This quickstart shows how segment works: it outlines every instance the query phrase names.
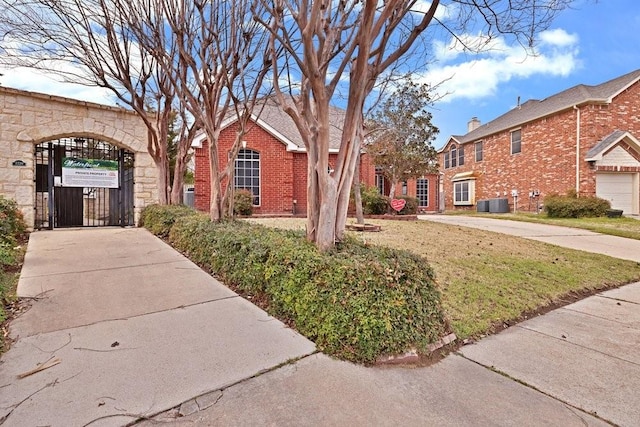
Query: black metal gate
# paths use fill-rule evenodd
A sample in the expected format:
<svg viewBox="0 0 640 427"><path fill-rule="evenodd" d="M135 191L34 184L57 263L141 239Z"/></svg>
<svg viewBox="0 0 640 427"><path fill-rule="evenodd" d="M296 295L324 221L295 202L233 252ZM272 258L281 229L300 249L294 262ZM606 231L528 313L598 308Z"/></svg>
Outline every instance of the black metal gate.
<svg viewBox="0 0 640 427"><path fill-rule="evenodd" d="M133 189L134 157L133 153L96 139L80 137L58 139L40 144L35 148L35 181L36 187L35 214L35 229L47 228L111 226L121 226L134 225Z"/></svg>

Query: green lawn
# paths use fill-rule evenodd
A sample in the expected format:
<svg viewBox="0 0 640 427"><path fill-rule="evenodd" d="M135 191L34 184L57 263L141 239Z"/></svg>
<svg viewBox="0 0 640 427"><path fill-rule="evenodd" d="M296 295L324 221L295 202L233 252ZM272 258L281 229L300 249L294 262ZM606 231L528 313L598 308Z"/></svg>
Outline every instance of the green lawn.
<svg viewBox="0 0 640 427"><path fill-rule="evenodd" d="M503 324L519 319L524 314L554 304L561 303L567 296L592 292L640 280L640 264L633 262L559 247L543 243L485 231L425 221L379 221L371 221L383 227L380 233L355 233L367 243L409 250L424 256L436 272L438 285L442 293L442 302L454 330L459 338L475 337L491 332ZM251 219L264 225L284 228L305 228L305 219Z"/></svg>

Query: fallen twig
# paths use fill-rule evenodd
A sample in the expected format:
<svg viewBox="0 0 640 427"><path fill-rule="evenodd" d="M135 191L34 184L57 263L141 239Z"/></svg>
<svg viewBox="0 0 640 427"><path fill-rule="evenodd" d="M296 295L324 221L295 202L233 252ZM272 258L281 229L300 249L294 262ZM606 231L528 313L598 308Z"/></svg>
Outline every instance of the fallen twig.
<svg viewBox="0 0 640 427"><path fill-rule="evenodd" d="M71 333L68 333L68 341L55 349L51 350L45 350L41 348L33 343L31 343L31 345L39 350L44 353L54 354L56 352L60 350L70 344L72 340Z"/></svg>
<svg viewBox="0 0 640 427"><path fill-rule="evenodd" d="M133 350L138 348L117 348L102 350L104 349L96 349L81 347L75 347L72 349L77 350L85 351L100 352L111 352L125 350Z"/></svg>
<svg viewBox="0 0 640 427"><path fill-rule="evenodd" d="M50 360L42 364L38 367L23 373L19 374L17 377L20 379L24 378L39 372L50 368L60 363L61 363L61 359L57 358Z"/></svg>
<svg viewBox="0 0 640 427"><path fill-rule="evenodd" d="M22 404L29 399L46 388L54 386L58 383L58 379L55 380L45 385L39 389L32 393L16 404L13 407L9 412L2 417L0 419L0 425L4 423L14 411L16 409Z"/></svg>

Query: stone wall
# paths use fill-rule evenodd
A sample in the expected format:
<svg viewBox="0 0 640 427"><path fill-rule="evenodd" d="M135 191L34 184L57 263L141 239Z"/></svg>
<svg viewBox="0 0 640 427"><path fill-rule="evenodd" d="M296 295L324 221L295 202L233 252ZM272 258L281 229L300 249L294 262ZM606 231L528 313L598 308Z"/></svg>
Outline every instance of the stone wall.
<svg viewBox="0 0 640 427"><path fill-rule="evenodd" d="M101 140L133 152L135 157L134 188L135 220L137 225L141 209L146 205L157 202L158 198L156 168L146 149L147 132L143 122L135 113L119 108L106 106L54 96L0 87L0 194L8 198L15 199L24 215L28 225L33 228L35 215L34 150L36 145L48 141L71 136L82 136Z"/></svg>

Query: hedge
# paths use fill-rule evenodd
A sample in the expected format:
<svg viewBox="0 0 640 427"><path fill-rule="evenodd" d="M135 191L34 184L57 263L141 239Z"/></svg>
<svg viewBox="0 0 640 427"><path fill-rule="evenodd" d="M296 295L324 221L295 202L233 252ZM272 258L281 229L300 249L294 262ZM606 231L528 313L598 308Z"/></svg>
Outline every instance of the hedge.
<svg viewBox="0 0 640 427"><path fill-rule="evenodd" d="M607 210L611 208L610 201L596 197L576 197L572 195L563 196L551 195L544 198L544 209L548 217L553 218L569 218L596 217L605 216Z"/></svg>
<svg viewBox="0 0 640 427"><path fill-rule="evenodd" d="M166 206L156 205L149 205L144 208L141 214L139 226L147 228L154 234L162 238L166 238L169 234L171 228L177 218L196 214L195 210L189 207L182 205L170 205Z"/></svg>
<svg viewBox="0 0 640 427"><path fill-rule="evenodd" d="M26 225L15 201L7 199L0 195L0 298L3 302L0 306L0 322L6 320L5 305L11 302L15 297L15 288L17 281L17 275L16 271L19 267L22 258L23 250L17 246L21 240L25 238L26 229ZM2 337L0 337L0 351L4 349L4 343Z"/></svg>
<svg viewBox="0 0 640 427"><path fill-rule="evenodd" d="M244 293L255 295L265 302L269 313L292 325L301 333L314 341L319 350L339 358L357 362L370 363L382 355L399 354L412 348L425 353L428 346L448 332L438 292L435 286L433 271L423 258L408 252L366 245L349 238L331 252L321 253L298 231L279 230L239 221L212 223L204 214L176 217L169 235L169 242L197 263L216 274L222 281ZM148 217L145 223L148 228L162 229L150 223Z"/></svg>

